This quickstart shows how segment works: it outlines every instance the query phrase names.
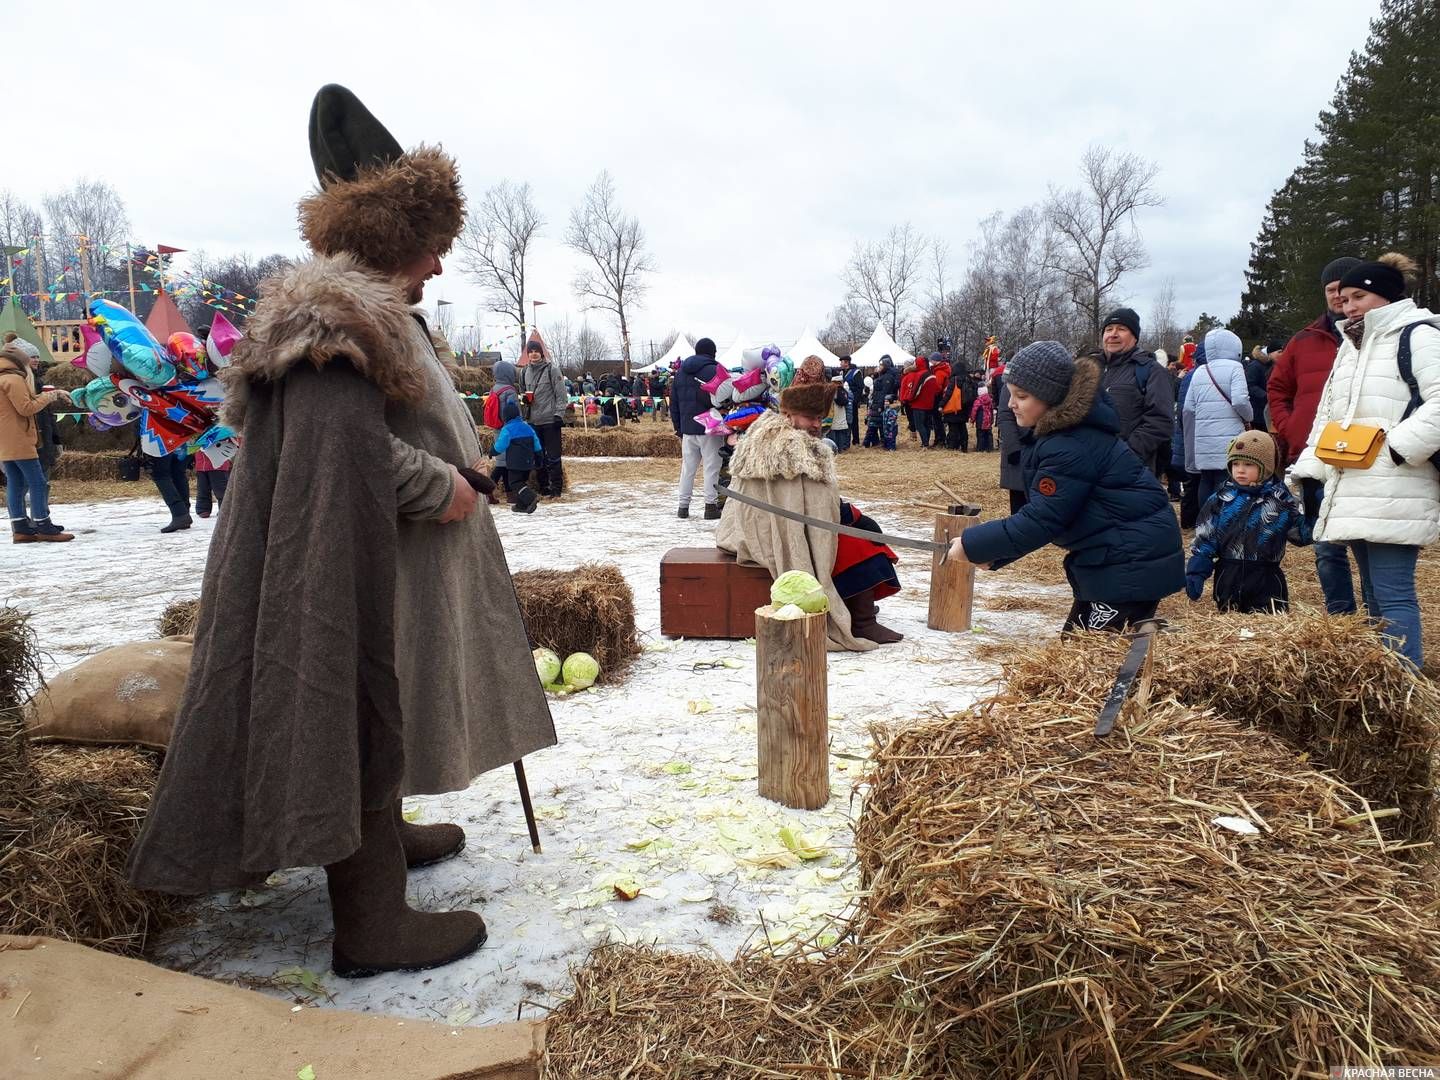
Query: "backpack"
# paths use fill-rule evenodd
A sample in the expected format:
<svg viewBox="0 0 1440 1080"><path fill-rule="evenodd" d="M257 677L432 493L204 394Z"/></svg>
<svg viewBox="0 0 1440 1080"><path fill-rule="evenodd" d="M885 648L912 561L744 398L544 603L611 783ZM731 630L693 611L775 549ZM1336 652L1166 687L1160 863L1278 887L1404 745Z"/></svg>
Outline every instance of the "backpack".
<svg viewBox="0 0 1440 1080"><path fill-rule="evenodd" d="M1402 417L1401 422L1408 418L1424 401L1413 372L1411 353L1411 338L1415 328L1422 325L1440 329L1440 319L1419 320L1404 327L1401 332L1396 359L1400 376L1410 390L1410 400ZM1432 465L1440 470L1440 450L1429 458Z"/></svg>
<svg viewBox="0 0 1440 1080"><path fill-rule="evenodd" d="M492 390L486 397L484 402L483 419L485 426L497 431L503 429L503 423L501 417L501 406L500 395L497 390Z"/></svg>

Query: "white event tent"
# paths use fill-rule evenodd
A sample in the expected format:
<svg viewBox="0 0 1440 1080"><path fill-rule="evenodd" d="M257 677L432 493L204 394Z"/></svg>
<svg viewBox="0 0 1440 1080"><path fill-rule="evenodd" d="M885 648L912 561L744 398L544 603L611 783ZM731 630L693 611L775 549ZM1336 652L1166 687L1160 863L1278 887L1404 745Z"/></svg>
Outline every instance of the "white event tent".
<svg viewBox="0 0 1440 1080"><path fill-rule="evenodd" d="M839 366L839 357L821 343L810 327L806 327L799 338L786 353L797 367L809 356L816 356L827 366Z"/></svg>
<svg viewBox="0 0 1440 1080"><path fill-rule="evenodd" d="M736 371L741 368L744 351L753 347L745 335L741 332L736 337L731 345L718 358L718 363L729 370Z"/></svg>
<svg viewBox="0 0 1440 1080"><path fill-rule="evenodd" d="M643 374L668 369L673 362L682 362L694 354L694 347L681 332L667 350L654 363L638 368L632 368L632 374Z"/></svg>
<svg viewBox="0 0 1440 1080"><path fill-rule="evenodd" d="M878 323L869 339L861 348L852 354L852 361L856 366L864 368L878 367L882 356L889 355L898 369L914 359L913 355L900 348L882 325Z"/></svg>

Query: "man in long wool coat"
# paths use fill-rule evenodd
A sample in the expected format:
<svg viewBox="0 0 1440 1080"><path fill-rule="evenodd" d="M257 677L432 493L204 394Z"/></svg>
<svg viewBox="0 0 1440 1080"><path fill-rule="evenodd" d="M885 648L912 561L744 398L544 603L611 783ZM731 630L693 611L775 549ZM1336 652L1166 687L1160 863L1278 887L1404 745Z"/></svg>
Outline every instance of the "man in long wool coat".
<svg viewBox="0 0 1440 1080"><path fill-rule="evenodd" d="M191 894L252 886L280 867L324 865L335 924L333 970L346 977L438 966L468 955L485 943L486 925L476 911L418 913L405 903L406 869L454 855L465 843L456 824L412 825L399 814L402 795L464 790L477 775L557 741L533 665L504 554L487 505L457 472L482 460L473 423L436 354L422 316L412 309L463 225L464 201L454 160L435 147L405 151L349 90L331 85L319 91L310 116L310 143L320 189L300 202L300 225L315 256L269 282L226 371L228 418L245 437L209 553L191 672L158 788L129 869L139 888Z"/></svg>

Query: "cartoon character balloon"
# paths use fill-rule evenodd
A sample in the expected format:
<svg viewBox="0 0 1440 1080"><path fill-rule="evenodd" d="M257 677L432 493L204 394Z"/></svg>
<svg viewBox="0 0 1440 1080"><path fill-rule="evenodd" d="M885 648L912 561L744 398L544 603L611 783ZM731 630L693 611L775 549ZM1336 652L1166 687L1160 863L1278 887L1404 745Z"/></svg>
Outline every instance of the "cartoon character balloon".
<svg viewBox="0 0 1440 1080"><path fill-rule="evenodd" d="M90 303L89 323L102 337L112 357L129 375L146 387L157 388L173 382L176 377L176 370L167 352L132 312L115 302L97 298Z"/></svg>
<svg viewBox="0 0 1440 1080"><path fill-rule="evenodd" d="M105 430L125 425L139 418L142 410L128 395L106 380L95 380L84 389L88 390L94 386L97 392L85 394L86 407L91 410L88 419L90 426L96 430ZM72 395L72 401L79 403L80 397Z"/></svg>
<svg viewBox="0 0 1440 1080"><path fill-rule="evenodd" d="M771 393L777 395L792 383L794 375L794 366L791 360L783 355L778 347L772 344L764 347L762 351L767 379Z"/></svg>

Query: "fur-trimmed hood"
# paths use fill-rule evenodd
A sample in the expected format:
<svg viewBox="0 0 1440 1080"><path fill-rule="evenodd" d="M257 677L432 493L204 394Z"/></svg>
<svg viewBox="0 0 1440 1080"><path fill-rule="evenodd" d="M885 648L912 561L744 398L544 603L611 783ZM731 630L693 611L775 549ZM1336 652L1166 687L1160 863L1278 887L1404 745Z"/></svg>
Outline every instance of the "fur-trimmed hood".
<svg viewBox="0 0 1440 1080"><path fill-rule="evenodd" d="M753 424L742 438L731 462L731 476L740 479L794 479L801 476L839 488L833 451L820 439L793 428L783 416L777 413L768 413Z"/></svg>
<svg viewBox="0 0 1440 1080"><path fill-rule="evenodd" d="M1108 401L1099 394L1102 371L1100 362L1092 357L1082 356L1076 360L1074 373L1068 390L1061 402L1042 416L1033 428L1033 436L1037 438L1089 422L1099 427L1119 433L1118 415Z"/></svg>
<svg viewBox="0 0 1440 1080"><path fill-rule="evenodd" d="M238 430L243 424L250 382L281 380L297 364L306 360L319 369L336 357L345 357L363 377L377 385L389 399L417 403L424 395L424 379L409 347L411 311L397 282L367 268L354 256L348 254L304 260L261 286L261 301L245 326L245 336L236 346L229 366L221 371L227 390L224 419Z"/></svg>

